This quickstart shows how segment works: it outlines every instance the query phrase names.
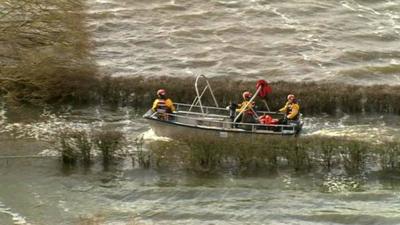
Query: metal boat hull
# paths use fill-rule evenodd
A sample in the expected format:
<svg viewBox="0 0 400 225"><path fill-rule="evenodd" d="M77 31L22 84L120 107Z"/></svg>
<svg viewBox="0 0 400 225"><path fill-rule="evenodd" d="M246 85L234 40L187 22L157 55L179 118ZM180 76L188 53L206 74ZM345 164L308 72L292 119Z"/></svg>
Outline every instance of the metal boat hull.
<svg viewBox="0 0 400 225"><path fill-rule="evenodd" d="M191 138L196 137L208 137L231 138L246 138L268 136L294 136L293 133L286 133L270 131L257 132L253 132L248 130L240 129L226 129L207 127L189 125L185 124L181 124L167 121L163 121L151 118L147 118L150 126L157 136L163 137L167 137L175 139Z"/></svg>

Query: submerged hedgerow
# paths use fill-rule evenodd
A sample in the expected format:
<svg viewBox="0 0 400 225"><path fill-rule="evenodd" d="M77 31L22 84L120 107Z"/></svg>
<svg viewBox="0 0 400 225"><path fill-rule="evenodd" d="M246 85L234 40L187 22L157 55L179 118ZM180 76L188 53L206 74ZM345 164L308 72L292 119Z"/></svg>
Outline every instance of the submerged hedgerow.
<svg viewBox="0 0 400 225"><path fill-rule="evenodd" d="M400 96L400 86L374 85L376 86L360 86L348 85L337 83L323 83L305 82L297 83L280 81L271 84L273 91L267 98L268 106L274 111L282 107L286 100L286 96L290 93L294 94L298 97L301 107L301 112L307 115L325 113L333 115L339 113L375 113L400 114L400 105L396 103ZM145 108L149 107L156 96L157 89L162 88L167 89L168 96L177 102L191 103L195 97L194 82L194 77L190 78L185 78L169 77L168 76L148 78L140 77L106 78L101 81L102 85L101 95L103 100L112 104L119 105L131 105L140 108ZM255 81L243 80L233 80L226 77L218 77L209 79L218 102L221 106L226 106L232 101L237 103L241 102L241 93L246 90L255 91ZM204 97L204 104L212 104L212 98L206 94ZM256 99L257 103L260 109L264 109L264 105L260 99Z"/></svg>
<svg viewBox="0 0 400 225"><path fill-rule="evenodd" d="M157 160L165 163L159 163L161 166L172 167L179 165L180 168L195 171L213 173L230 169L240 174L253 173L260 171L291 168L295 171L305 171L318 170L331 171L334 169L339 169L345 171L349 174L365 171L367 164L375 165L382 170L390 170L395 171L400 169L400 142L393 142L382 144L373 144L361 141L342 138L320 137L302 137L298 138L288 137L269 137L245 139L225 138L197 138L184 138L177 142L170 142L158 141L154 142L150 145L150 149Z"/></svg>

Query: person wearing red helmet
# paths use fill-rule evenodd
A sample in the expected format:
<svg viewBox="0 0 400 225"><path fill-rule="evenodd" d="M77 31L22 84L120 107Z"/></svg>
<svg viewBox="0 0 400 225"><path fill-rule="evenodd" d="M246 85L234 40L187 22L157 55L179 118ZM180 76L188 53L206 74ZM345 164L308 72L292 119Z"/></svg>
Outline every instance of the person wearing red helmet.
<svg viewBox="0 0 400 225"><path fill-rule="evenodd" d="M153 112L157 112L157 116L161 119L168 120L169 118L168 114L172 113L176 111L174 106L172 100L166 97L166 93L165 89L159 89L157 92L157 94L158 98L154 100L153 104L152 109Z"/></svg>
<svg viewBox="0 0 400 225"><path fill-rule="evenodd" d="M253 96L251 92L247 91L246 91L242 93L243 101L243 102L237 105L240 108L236 109L237 114L238 113L242 113L241 119L240 117L241 122L250 123L254 123L255 121L254 116L254 112L255 102L253 101L250 102L250 101L252 97Z"/></svg>
<svg viewBox="0 0 400 225"><path fill-rule="evenodd" d="M281 112L284 112L285 114L285 118L288 120L298 120L299 118L299 113L300 107L294 95L293 94L289 94L287 97L287 101L284 107L278 110Z"/></svg>

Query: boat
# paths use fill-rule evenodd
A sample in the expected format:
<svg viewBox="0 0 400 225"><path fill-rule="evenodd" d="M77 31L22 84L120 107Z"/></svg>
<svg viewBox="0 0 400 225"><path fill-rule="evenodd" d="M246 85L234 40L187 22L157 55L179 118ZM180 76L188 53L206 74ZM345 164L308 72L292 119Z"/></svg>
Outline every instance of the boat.
<svg viewBox="0 0 400 225"><path fill-rule="evenodd" d="M205 136L205 135L223 138L233 137L266 136L274 135L289 136L298 136L303 126L303 122L300 115L299 119L295 121L291 121L286 124L266 123L261 123L259 119L256 123L243 123L238 121L242 113L235 113L235 110L230 107L220 107L216 99L209 81L203 74L196 77L195 86L196 96L191 104L183 103L174 103L176 110L174 113L163 113L162 117L156 112L149 109L143 116L148 122L150 126L157 136L173 138L178 139L187 136ZM268 117L274 121L277 121L285 116L283 113L270 111L267 103L264 99L267 111L254 111L256 118ZM264 80L257 82L257 89L255 93L252 97L249 102L251 102L264 91L267 83ZM203 105L203 97L207 90L210 92L214 106L207 106ZM205 80L205 86L202 91L199 91L199 80Z"/></svg>

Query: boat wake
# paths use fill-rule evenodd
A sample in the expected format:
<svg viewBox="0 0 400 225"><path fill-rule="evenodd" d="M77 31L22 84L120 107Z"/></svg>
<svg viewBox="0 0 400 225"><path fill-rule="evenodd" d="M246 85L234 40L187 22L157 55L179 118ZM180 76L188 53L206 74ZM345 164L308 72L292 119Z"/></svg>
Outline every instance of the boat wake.
<svg viewBox="0 0 400 225"><path fill-rule="evenodd" d="M12 209L7 207L1 202L0 203L0 214L5 214L11 217L11 219L13 222L13 224L20 225L31 225L31 224L27 222L25 217L24 217L18 213L12 211Z"/></svg>
<svg viewBox="0 0 400 225"><path fill-rule="evenodd" d="M400 136L400 126L397 116L375 116L345 115L340 118L316 117L306 118L303 130L303 135L310 136L344 137L364 141L380 142L380 143L397 140Z"/></svg>
<svg viewBox="0 0 400 225"><path fill-rule="evenodd" d="M167 137L163 137L157 136L153 130L151 129L141 134L143 138L143 140L148 141L170 141L173 140Z"/></svg>

